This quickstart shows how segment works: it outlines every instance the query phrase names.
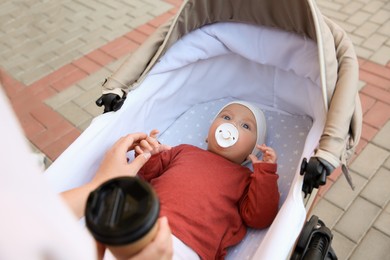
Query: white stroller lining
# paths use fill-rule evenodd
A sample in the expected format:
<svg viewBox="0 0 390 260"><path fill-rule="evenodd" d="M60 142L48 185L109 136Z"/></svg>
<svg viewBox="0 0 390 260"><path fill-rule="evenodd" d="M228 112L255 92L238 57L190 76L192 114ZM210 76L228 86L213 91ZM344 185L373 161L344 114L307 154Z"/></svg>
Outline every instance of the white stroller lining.
<svg viewBox="0 0 390 260"><path fill-rule="evenodd" d="M232 258L241 258L241 253L248 253L252 258L254 253L256 259L285 259L292 247L300 231L306 216L301 194L302 179L298 169L302 157L310 157L318 143L324 125L326 113L322 104L322 94L319 84L319 72L316 45L311 41L287 32L244 24L226 23L219 23L203 27L185 36L170 49L153 69L138 88L129 93L125 103L119 111L99 116L65 152L60 156L46 172L46 177L58 192L78 186L89 181L94 174L106 150L120 137L128 133L159 129L162 133L175 124L179 117L195 105L227 97L255 102L268 111L279 111L283 116L294 115L304 118L310 117L314 122L308 134L303 149L297 150L299 160L289 173L293 178L290 191L277 217L258 248L257 245L250 250L243 246L232 254ZM306 123L297 127L308 127ZM270 132L271 143L273 129ZM280 156L284 151L278 151Z"/></svg>

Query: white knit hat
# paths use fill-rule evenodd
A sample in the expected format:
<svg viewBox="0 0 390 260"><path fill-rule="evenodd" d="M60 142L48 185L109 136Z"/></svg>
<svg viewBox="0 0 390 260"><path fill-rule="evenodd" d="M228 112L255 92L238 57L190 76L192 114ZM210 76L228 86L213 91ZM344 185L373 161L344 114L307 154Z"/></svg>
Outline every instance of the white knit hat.
<svg viewBox="0 0 390 260"><path fill-rule="evenodd" d="M262 110L253 104L249 102L245 101L234 101L230 102L220 109L220 110L216 115L216 117L220 114L223 109L232 104L237 104L242 105L248 108L253 114L255 118L257 126L257 137L256 144L264 144L265 143L266 133L266 122L264 114ZM253 148L252 154L259 156L260 152L260 150L256 148L255 144L254 150Z"/></svg>

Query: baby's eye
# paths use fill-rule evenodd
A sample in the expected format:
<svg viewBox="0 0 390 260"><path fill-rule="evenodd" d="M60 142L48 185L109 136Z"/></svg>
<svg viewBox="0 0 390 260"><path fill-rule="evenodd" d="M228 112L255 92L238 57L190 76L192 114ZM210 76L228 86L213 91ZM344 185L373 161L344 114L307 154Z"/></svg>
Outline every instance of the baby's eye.
<svg viewBox="0 0 390 260"><path fill-rule="evenodd" d="M249 125L244 123L243 125L242 123L242 127L246 129L250 129Z"/></svg>
<svg viewBox="0 0 390 260"><path fill-rule="evenodd" d="M228 116L226 115L222 117L224 118L222 119L228 120L232 119Z"/></svg>

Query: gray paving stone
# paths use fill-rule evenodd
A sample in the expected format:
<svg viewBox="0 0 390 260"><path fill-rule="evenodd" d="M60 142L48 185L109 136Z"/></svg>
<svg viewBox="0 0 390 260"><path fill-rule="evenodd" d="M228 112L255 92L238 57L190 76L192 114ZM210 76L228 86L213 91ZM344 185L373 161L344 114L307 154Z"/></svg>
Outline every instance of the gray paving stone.
<svg viewBox="0 0 390 260"><path fill-rule="evenodd" d="M386 161L383 166L387 168L388 169L390 169L390 156Z"/></svg>
<svg viewBox="0 0 390 260"><path fill-rule="evenodd" d="M371 15L369 13L361 11L357 11L357 12L350 16L347 20L347 22L358 26L362 25L369 19Z"/></svg>
<svg viewBox="0 0 390 260"><path fill-rule="evenodd" d="M112 74L110 73L112 72L108 71L105 67L97 72L86 78L77 83L78 86L84 90L88 90L87 91L93 88L99 88L101 91L101 86L105 79L107 77Z"/></svg>
<svg viewBox="0 0 390 260"><path fill-rule="evenodd" d="M358 260L377 259L390 260L390 237L372 228L367 234L351 256L350 260Z"/></svg>
<svg viewBox="0 0 390 260"><path fill-rule="evenodd" d="M363 81L359 80L358 85L358 89L359 91L367 85L367 83Z"/></svg>
<svg viewBox="0 0 390 260"><path fill-rule="evenodd" d="M373 55L370 59L371 60L382 65L386 65L390 60L390 47L386 46L381 46ZM389 29L390 31L390 26Z"/></svg>
<svg viewBox="0 0 390 260"><path fill-rule="evenodd" d="M368 60L370 59L370 58L374 53L374 51L370 50L367 49L360 46L355 46L356 55L359 57L364 58Z"/></svg>
<svg viewBox="0 0 390 260"><path fill-rule="evenodd" d="M73 102L82 108L86 107L88 105L92 102L93 102L101 96L101 92L102 92L100 87L95 87L97 88L91 88L90 90L86 91L74 99L73 98Z"/></svg>
<svg viewBox="0 0 390 260"><path fill-rule="evenodd" d="M333 237L332 243L332 247L337 255L338 259L348 259L348 258L356 247L356 243L355 243L349 239L338 232L336 231L332 231Z"/></svg>
<svg viewBox="0 0 390 260"><path fill-rule="evenodd" d="M317 216L325 223L328 228L332 229L344 212L344 211L330 202L326 199L322 198L315 207L312 212L312 215L316 215Z"/></svg>
<svg viewBox="0 0 390 260"><path fill-rule="evenodd" d="M375 51L379 49L385 43L388 38L388 37L385 36L380 34L373 34L372 36L362 43L362 46L371 50Z"/></svg>
<svg viewBox="0 0 390 260"><path fill-rule="evenodd" d="M368 182L365 178L351 171L350 171L355 187L354 191L351 189L344 176L341 176L339 180L333 184L324 197L338 207L343 210L347 210L351 204L359 194L360 192Z"/></svg>
<svg viewBox="0 0 390 260"><path fill-rule="evenodd" d="M361 153L357 157L350 166L350 169L364 177L368 179L372 177L385 161L389 157L389 152L373 144L369 143Z"/></svg>
<svg viewBox="0 0 390 260"><path fill-rule="evenodd" d="M118 0L108 1L99 1L89 0L81 1L73 0L60 2L56 1L45 2L26 0L21 0L10 4L0 1L0 10L6 10L0 17L1 22L0 35L0 40L2 48L2 67L15 78L26 84L30 84L34 81L86 54L124 34L172 8L171 4L161 0L143 1L134 0L122 1ZM29 66L22 64L30 62L42 63L41 56L45 56L48 71L38 70L34 72L28 72L24 68ZM105 26L109 32L96 36L95 30ZM142 17L135 17L140 13L136 6L148 7ZM16 63L13 58L17 53L26 59L17 61L18 66L11 66ZM30 74L24 77L25 72ZM7 57L3 56L7 52Z"/></svg>
<svg viewBox="0 0 390 260"><path fill-rule="evenodd" d="M353 242L358 243L369 229L380 212L380 208L379 207L360 197L357 197L348 210L341 218L334 228L336 231L342 234L353 241Z"/></svg>
<svg viewBox="0 0 390 260"><path fill-rule="evenodd" d="M364 6L364 5L365 4L354 1L353 2L349 1L343 8L342 7L340 11L349 15L354 14Z"/></svg>
<svg viewBox="0 0 390 260"><path fill-rule="evenodd" d="M86 121L91 120L92 116L88 113L72 102L68 102L63 105L57 109L57 113L58 112L62 115L71 123L76 127L77 127L85 123Z"/></svg>
<svg viewBox="0 0 390 260"><path fill-rule="evenodd" d="M368 21L362 25L357 27L357 28L354 32L353 30L353 34L360 36L364 38L368 38L369 37L374 33L380 28L380 24L379 26L378 24Z"/></svg>
<svg viewBox="0 0 390 260"><path fill-rule="evenodd" d="M389 35L390 27L390 19L388 20L386 20L388 21L382 24L384 25L380 25L382 26L378 29L378 32L384 35Z"/></svg>
<svg viewBox="0 0 390 260"><path fill-rule="evenodd" d="M390 170L384 169L386 168L381 168L370 181L366 186L361 193L361 196L374 203L380 207L384 207L390 199Z"/></svg>
<svg viewBox="0 0 390 260"><path fill-rule="evenodd" d="M378 24L382 24L384 23L389 19L390 15L390 11L383 9L380 10L371 16L369 20Z"/></svg>
<svg viewBox="0 0 390 260"><path fill-rule="evenodd" d="M369 1L371 2L367 2L369 3L365 5L362 9L363 10L370 13L374 14L375 13L381 8L383 7L385 3L381 1Z"/></svg>
<svg viewBox="0 0 390 260"><path fill-rule="evenodd" d="M354 34L350 34L348 35L349 37L352 41L354 45L355 46L359 45L366 39L362 37Z"/></svg>
<svg viewBox="0 0 390 260"><path fill-rule="evenodd" d="M100 107L96 106L95 102L93 102L95 101L91 102L84 107L84 110L90 114L93 118L102 114L103 114L103 109L104 111L103 107Z"/></svg>
<svg viewBox="0 0 390 260"><path fill-rule="evenodd" d="M55 110L56 110L65 104L69 102L73 99L85 92L79 88L80 87L75 87L71 87L64 90L58 94L46 100L45 99L45 103L51 107Z"/></svg>
<svg viewBox="0 0 390 260"><path fill-rule="evenodd" d="M390 236L390 204L388 204L386 209L383 211L374 224L374 227L382 232L388 236Z"/></svg>

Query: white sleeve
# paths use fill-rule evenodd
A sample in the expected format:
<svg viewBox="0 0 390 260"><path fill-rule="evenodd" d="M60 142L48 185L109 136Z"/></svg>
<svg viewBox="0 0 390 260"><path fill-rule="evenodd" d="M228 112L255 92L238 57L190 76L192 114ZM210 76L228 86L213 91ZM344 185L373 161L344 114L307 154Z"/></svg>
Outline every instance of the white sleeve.
<svg viewBox="0 0 390 260"><path fill-rule="evenodd" d="M61 199L59 195L54 192L44 178L40 168L34 159L27 141L3 91L0 85L0 146L2 151L0 157L0 259L96 259L96 248L93 240L85 228L78 224L77 220Z"/></svg>

